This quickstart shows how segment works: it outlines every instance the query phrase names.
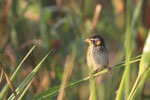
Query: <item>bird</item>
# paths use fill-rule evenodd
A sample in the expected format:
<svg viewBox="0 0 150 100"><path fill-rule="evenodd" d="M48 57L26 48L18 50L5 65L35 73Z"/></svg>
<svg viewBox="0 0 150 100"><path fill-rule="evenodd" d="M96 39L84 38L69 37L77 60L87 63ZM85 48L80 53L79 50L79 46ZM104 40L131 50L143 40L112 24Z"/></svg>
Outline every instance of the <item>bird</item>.
<svg viewBox="0 0 150 100"><path fill-rule="evenodd" d="M88 37L90 38L85 39L85 42L89 44L88 51L87 49L87 54L86 58L88 67L93 70L91 71L95 73L96 73L105 68L109 68L107 69L110 70L110 67L108 67L109 62L108 51L105 45L105 43L103 37L100 35L94 35L92 36Z"/></svg>

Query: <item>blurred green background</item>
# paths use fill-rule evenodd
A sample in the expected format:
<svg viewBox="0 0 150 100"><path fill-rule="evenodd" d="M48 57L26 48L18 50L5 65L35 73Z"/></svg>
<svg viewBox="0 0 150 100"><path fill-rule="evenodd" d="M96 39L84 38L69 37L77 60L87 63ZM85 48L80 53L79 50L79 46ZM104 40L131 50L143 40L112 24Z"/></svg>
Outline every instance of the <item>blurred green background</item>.
<svg viewBox="0 0 150 100"><path fill-rule="evenodd" d="M109 53L110 66L117 64L121 61L125 60L125 46L126 48L125 39L125 35L127 32L126 28L128 23L127 18L128 14L131 24L131 28L130 35L131 33L130 44L131 44L129 48L132 48L131 58L141 54L143 49L144 44L150 27L150 0L84 0L16 0L0 0L0 61L3 65L8 75L11 76L14 71L23 58L31 48L33 45L38 43L38 45L35 49L23 64L22 69L12 83L14 87L18 87L18 86L24 79L42 59L50 49L54 48L51 54L44 62L35 77L33 82L25 95L22 100L30 100L39 94L48 89L54 86L61 84L65 65L67 66L66 62L67 63L72 63L67 67L69 70L69 75L67 80L70 82L76 81L88 76L88 69L86 63L86 53L88 45L84 43L84 39L92 35L97 34L102 35L105 40ZM97 87L98 100L114 100L116 96L116 90L118 90L120 82L122 78L124 67L112 71L103 75L101 75L99 79L100 83ZM89 94L89 90L88 81L66 90L66 95L64 96L64 100L88 100ZM135 64L131 64L130 78L130 82L131 86L132 86L136 78L138 70L138 63L133 63ZM150 100L150 79L148 79L145 84L144 89L141 100ZM96 25L93 29L93 23L95 11L96 7L99 3L102 7ZM3 77L3 81L0 84L0 88L1 90L6 82ZM135 19L134 15L135 11L140 12ZM6 98L12 93L10 89L6 96ZM56 100L58 95L55 95L51 100ZM138 9L136 11L136 7L141 4L142 6ZM129 5L125 2L129 1ZM132 21L135 21L132 26Z"/></svg>

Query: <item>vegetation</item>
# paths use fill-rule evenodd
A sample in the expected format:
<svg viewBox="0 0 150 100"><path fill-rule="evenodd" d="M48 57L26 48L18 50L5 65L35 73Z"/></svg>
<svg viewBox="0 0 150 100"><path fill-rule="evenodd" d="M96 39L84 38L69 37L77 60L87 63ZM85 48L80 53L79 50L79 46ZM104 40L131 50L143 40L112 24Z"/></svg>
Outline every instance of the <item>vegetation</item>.
<svg viewBox="0 0 150 100"><path fill-rule="evenodd" d="M150 89L149 87L150 81L148 77L150 74L150 17L149 13L150 11L150 4L149 0L127 0L123 1L119 0L106 1L98 0L48 0L0 0L0 76L0 100L54 100L88 100L90 96L90 89L96 100L150 100ZM105 69L93 75L93 77L98 77L99 84L94 86L88 75L89 75L89 70L86 63L86 53L88 45L84 43L84 39L94 34L99 34L104 37L109 53L110 67L112 67L111 73L106 69Z"/></svg>

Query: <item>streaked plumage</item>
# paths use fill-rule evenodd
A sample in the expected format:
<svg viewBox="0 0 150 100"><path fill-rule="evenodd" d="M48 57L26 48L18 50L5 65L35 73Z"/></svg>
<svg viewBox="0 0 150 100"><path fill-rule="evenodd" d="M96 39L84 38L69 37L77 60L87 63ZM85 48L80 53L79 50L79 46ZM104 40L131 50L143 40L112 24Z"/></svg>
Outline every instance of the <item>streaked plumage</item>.
<svg viewBox="0 0 150 100"><path fill-rule="evenodd" d="M85 41L89 43L90 45L87 52L87 63L89 67L92 67L93 71L96 72L102 69L103 68L107 67L109 62L108 56L108 52L105 46L105 44L103 38L99 35L95 35L91 37L85 40Z"/></svg>

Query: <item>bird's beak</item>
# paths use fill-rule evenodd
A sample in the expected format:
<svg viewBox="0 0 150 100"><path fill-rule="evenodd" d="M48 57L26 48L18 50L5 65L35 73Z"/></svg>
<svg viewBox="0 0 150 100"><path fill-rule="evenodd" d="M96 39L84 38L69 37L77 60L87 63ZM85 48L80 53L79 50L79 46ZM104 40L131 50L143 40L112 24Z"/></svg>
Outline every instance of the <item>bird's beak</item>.
<svg viewBox="0 0 150 100"><path fill-rule="evenodd" d="M91 42L90 39L83 40L86 42L89 43Z"/></svg>

